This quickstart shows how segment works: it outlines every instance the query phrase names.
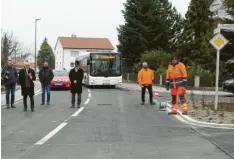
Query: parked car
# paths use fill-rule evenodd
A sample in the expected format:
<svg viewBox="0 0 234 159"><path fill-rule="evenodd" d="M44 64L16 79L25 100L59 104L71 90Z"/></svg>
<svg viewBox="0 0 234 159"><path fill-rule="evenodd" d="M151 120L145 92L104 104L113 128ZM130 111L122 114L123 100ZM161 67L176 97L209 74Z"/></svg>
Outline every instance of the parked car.
<svg viewBox="0 0 234 159"><path fill-rule="evenodd" d="M64 70L53 70L54 76L53 80L51 82L51 86L52 90L54 88L68 88L66 89L70 88L71 84L71 81L70 83L68 72Z"/></svg>
<svg viewBox="0 0 234 159"><path fill-rule="evenodd" d="M234 78L230 78L232 79L227 80L222 83L223 90L225 90L226 92L226 90L230 92L234 93Z"/></svg>

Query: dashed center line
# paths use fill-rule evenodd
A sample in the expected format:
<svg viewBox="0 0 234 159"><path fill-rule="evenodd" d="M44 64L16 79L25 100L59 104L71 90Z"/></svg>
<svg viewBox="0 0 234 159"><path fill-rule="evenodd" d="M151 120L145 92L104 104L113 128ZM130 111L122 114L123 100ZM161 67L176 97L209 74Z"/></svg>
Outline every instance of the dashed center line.
<svg viewBox="0 0 234 159"><path fill-rule="evenodd" d="M76 117L84 108L85 107L81 107L80 109L75 112L72 116L72 117Z"/></svg>
<svg viewBox="0 0 234 159"><path fill-rule="evenodd" d="M89 97L85 102L84 104L87 105L89 103L90 99Z"/></svg>
<svg viewBox="0 0 234 159"><path fill-rule="evenodd" d="M73 117L79 116L78 115L79 113L83 111L84 107L79 108L74 114L73 114L67 119L57 127L53 130L40 140L36 143L34 144L37 145L42 145L57 133L64 127L67 125L68 120L69 120ZM84 105L87 105L90 101L91 94L89 88L88 90L88 97L85 102Z"/></svg>
<svg viewBox="0 0 234 159"><path fill-rule="evenodd" d="M60 125L53 130L43 138L36 143L34 144L37 145L42 145L43 144L53 136L59 131L66 125L68 124L66 123L61 123Z"/></svg>

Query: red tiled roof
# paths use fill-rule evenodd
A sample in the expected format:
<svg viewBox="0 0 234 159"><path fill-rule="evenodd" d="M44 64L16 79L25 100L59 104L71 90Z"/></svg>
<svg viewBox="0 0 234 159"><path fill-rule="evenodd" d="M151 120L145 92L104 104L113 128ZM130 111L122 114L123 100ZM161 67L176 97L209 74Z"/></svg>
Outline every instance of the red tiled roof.
<svg viewBox="0 0 234 159"><path fill-rule="evenodd" d="M67 48L82 49L106 49L113 50L114 48L110 41L106 38L95 38L77 37L59 37L59 39L63 48Z"/></svg>

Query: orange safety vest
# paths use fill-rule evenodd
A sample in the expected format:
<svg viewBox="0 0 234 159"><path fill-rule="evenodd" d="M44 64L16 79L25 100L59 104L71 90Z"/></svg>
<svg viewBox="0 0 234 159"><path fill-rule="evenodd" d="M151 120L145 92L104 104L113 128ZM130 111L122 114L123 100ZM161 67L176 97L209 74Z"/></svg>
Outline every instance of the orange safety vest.
<svg viewBox="0 0 234 159"><path fill-rule="evenodd" d="M152 82L154 79L154 74L152 70L148 68L147 69L143 68L138 72L138 82L141 86L143 84L148 85L152 84Z"/></svg>
<svg viewBox="0 0 234 159"><path fill-rule="evenodd" d="M187 82L187 73L185 65L183 63L179 62L179 63L173 66L174 65L169 65L168 68L166 76L166 84L169 85L170 88L175 88L184 86L184 83Z"/></svg>

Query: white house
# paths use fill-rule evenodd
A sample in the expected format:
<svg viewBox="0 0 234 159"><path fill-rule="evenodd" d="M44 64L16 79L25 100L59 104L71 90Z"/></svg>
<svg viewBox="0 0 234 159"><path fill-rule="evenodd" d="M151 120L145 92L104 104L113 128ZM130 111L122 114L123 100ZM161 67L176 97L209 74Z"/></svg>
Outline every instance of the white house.
<svg viewBox="0 0 234 159"><path fill-rule="evenodd" d="M25 58L25 62L26 60L30 63L35 63L35 59L33 55L31 54L30 54Z"/></svg>
<svg viewBox="0 0 234 159"><path fill-rule="evenodd" d="M73 36L71 37L58 37L58 39L54 49L55 61L55 69L61 69L65 68L68 71L74 67L74 64L76 57L80 56L86 52L97 51L109 51L111 52L115 49L109 40L110 39L104 38L97 38L79 37Z"/></svg>
<svg viewBox="0 0 234 159"><path fill-rule="evenodd" d="M35 57L31 54L30 54L25 57L12 57L8 59L11 59L14 63L15 67L20 68L24 67L24 62L28 61L30 63L30 67L33 68L35 67Z"/></svg>

